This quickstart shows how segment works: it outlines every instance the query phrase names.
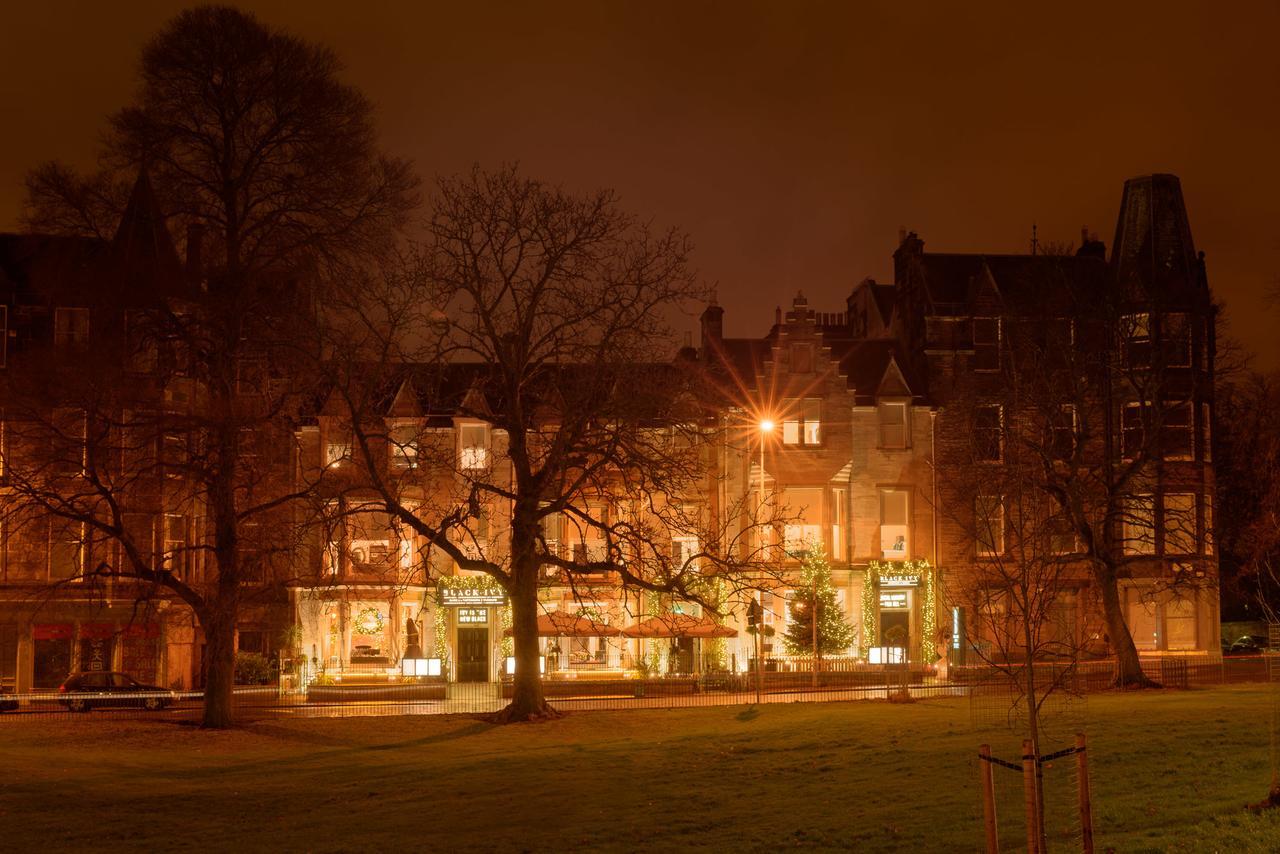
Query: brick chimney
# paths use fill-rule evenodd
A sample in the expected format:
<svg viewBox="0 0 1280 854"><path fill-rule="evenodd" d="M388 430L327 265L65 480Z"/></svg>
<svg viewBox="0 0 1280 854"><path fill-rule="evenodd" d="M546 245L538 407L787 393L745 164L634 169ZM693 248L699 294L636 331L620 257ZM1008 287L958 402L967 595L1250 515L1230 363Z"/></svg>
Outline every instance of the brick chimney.
<svg viewBox="0 0 1280 854"><path fill-rule="evenodd" d="M724 309L718 305L714 297L701 314L700 321L700 348L705 355L710 349L716 348L723 337L723 321Z"/></svg>

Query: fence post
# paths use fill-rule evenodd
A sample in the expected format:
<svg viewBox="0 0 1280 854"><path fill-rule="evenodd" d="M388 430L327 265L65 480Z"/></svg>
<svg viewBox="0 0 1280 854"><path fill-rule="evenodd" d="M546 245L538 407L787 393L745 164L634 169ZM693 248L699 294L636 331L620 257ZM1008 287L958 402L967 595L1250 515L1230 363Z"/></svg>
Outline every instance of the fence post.
<svg viewBox="0 0 1280 854"><path fill-rule="evenodd" d="M1077 764L1079 809L1082 832L1082 854L1093 854L1094 849L1091 810L1091 801L1085 733L1081 732L1076 734L1076 754Z"/></svg>
<svg viewBox="0 0 1280 854"><path fill-rule="evenodd" d="M1037 759L1031 739L1023 739L1023 755L1024 799L1026 819L1027 850L1029 854L1041 854L1039 846L1040 836L1039 830L1036 791L1036 781Z"/></svg>
<svg viewBox="0 0 1280 854"><path fill-rule="evenodd" d="M979 748L980 763L986 849L987 854L999 854L999 848L992 762L990 761L991 751L989 744L982 744Z"/></svg>

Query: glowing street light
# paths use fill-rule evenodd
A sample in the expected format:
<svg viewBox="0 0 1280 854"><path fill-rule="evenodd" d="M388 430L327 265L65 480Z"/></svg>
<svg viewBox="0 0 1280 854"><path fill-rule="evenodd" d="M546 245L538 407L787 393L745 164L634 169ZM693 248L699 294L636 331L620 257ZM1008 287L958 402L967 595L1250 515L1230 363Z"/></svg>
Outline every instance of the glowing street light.
<svg viewBox="0 0 1280 854"><path fill-rule="evenodd" d="M760 420L759 424L759 428L762 433L770 433L774 428L774 422L768 418Z"/></svg>

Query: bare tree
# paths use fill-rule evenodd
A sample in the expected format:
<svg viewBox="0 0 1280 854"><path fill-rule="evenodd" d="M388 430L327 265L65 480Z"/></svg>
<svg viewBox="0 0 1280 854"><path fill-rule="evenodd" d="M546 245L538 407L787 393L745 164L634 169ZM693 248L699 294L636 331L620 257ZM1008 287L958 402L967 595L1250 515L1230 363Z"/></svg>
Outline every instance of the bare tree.
<svg viewBox="0 0 1280 854"><path fill-rule="evenodd" d="M572 194L505 169L440 180L430 222L431 239L413 272L363 286L333 319L347 361L332 368L361 472L353 488L368 490L398 522L415 532L461 571L484 573L498 581L510 597L516 667L513 698L499 719L524 720L550 714L540 681L537 630L539 591L551 583L576 589L605 579L627 591L669 594L715 609L743 586L760 583L754 570L766 567L759 515L726 498L717 480L715 455L724 431L712 390L701 385L696 364L672 360L670 318L704 293L688 266L689 240L677 231L658 233L620 210L612 193ZM384 399L408 387L424 402L422 415L446 415L463 433L458 438L389 421ZM388 470L388 459L410 447L416 464Z"/></svg>
<svg viewBox="0 0 1280 854"><path fill-rule="evenodd" d="M1222 522L1217 533L1223 556L1225 589L1258 608L1268 621L1280 623L1280 380L1276 376L1250 372L1237 377L1223 388L1218 401L1217 464Z"/></svg>
<svg viewBox="0 0 1280 854"><path fill-rule="evenodd" d="M181 310L170 303L153 307L158 337L180 345L184 370L199 408L185 424L186 445L201 449L198 475L216 584L200 612L207 639L205 726L229 725L235 623L246 572L241 549L245 523L258 510L244 483L245 436L277 415L279 399L249 412L241 394L246 370L295 382L282 344L313 311L321 284L387 250L416 199L416 182L407 164L381 155L375 146L371 104L359 93L338 80L339 62L330 50L264 26L248 14L225 7L203 7L182 12L143 49L137 102L112 118L103 159L107 171L147 166L161 191L166 214L203 228L210 242L203 260L208 282ZM32 174L28 222L90 227L101 192L84 188L110 185L108 178L77 181L51 166ZM175 578L160 578L184 596Z"/></svg>

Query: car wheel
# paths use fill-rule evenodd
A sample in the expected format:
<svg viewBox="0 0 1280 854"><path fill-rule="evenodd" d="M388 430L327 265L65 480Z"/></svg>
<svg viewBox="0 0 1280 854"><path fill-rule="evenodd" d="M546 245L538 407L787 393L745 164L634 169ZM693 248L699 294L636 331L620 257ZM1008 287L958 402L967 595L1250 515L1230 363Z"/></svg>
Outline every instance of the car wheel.
<svg viewBox="0 0 1280 854"><path fill-rule="evenodd" d="M90 707L86 700L79 698L68 700L67 708L74 712L88 712Z"/></svg>
<svg viewBox="0 0 1280 854"><path fill-rule="evenodd" d="M151 698L146 698L143 705L146 710L151 711L156 711L162 709L164 706L163 702L160 698L150 697Z"/></svg>

